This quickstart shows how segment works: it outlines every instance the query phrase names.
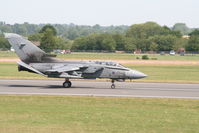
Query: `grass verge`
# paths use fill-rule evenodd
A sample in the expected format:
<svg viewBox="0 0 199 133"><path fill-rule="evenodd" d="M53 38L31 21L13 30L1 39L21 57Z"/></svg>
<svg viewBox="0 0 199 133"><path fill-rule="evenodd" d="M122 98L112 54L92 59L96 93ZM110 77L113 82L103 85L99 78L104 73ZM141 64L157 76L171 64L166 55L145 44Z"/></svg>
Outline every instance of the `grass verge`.
<svg viewBox="0 0 199 133"><path fill-rule="evenodd" d="M139 54L125 53L98 53L80 52L73 52L70 54L58 54L57 57L63 59L67 59L90 60L88 59L95 60L136 60L136 58L142 58L143 54ZM199 60L199 56L198 54L192 55L181 56L177 55L173 56L168 55L150 54L148 54L148 56L150 59L165 60L185 61L197 61ZM5 58L18 58L16 54L14 52L4 51L0 51L0 59Z"/></svg>
<svg viewBox="0 0 199 133"><path fill-rule="evenodd" d="M133 98L110 98L88 97L73 97L51 96L10 96L0 95L0 132L3 133L52 133L123 133L137 132L142 133L169 133L167 132L193 133L199 131L199 108L198 104L199 100L173 99L155 99Z"/></svg>
<svg viewBox="0 0 199 133"><path fill-rule="evenodd" d="M127 67L138 70L147 74L149 77L142 79L141 79L137 81L150 82L167 82L184 83L199 83L199 76L198 65L132 65L134 66L130 65Z"/></svg>

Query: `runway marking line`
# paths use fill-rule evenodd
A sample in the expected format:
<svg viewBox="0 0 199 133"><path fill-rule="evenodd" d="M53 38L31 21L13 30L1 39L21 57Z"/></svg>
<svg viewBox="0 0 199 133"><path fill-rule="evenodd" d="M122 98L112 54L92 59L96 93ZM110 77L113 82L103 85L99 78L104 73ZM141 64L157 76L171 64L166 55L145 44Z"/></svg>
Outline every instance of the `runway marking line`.
<svg viewBox="0 0 199 133"><path fill-rule="evenodd" d="M199 97L182 97L178 96L180 97L176 96L153 96L137 95L113 95L97 94L76 94L70 93L72 94L67 93L69 94L57 93L27 93L11 92L0 92L0 95L41 95L56 96L81 96L96 97L125 97L140 98L167 98L176 99L174 98L181 99L199 99Z"/></svg>

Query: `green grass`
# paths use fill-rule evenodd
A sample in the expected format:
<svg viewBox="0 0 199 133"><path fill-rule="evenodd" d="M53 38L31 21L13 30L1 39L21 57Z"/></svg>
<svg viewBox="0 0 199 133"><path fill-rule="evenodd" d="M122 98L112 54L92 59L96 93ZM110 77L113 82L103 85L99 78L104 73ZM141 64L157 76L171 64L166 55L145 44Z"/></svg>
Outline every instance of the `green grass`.
<svg viewBox="0 0 199 133"><path fill-rule="evenodd" d="M77 53L67 54L63 55L59 54L58 57L64 59L79 59L83 60L88 59L98 60L96 59L107 60L138 60L135 58L139 57L141 59L143 55L144 54L138 54L136 55L128 53L122 53L124 54L116 53L83 53L79 52L81 53ZM199 61L199 55L188 55L184 56L174 55L176 56L164 55L164 56L157 54L148 54L148 56L150 59L154 58L158 60L171 60L188 61Z"/></svg>
<svg viewBox="0 0 199 133"><path fill-rule="evenodd" d="M0 59L3 58L7 58L5 59L10 58L18 58L16 54L14 52L8 51L0 51Z"/></svg>
<svg viewBox="0 0 199 133"><path fill-rule="evenodd" d="M0 95L0 132L3 133L103 133L134 133L132 132L141 133L166 133L170 132L175 133L193 133L199 131L199 106L198 104L199 100L173 99L155 99L133 98L108 98L86 97L72 97L50 96L10 96Z"/></svg>
<svg viewBox="0 0 199 133"><path fill-rule="evenodd" d="M18 65L14 63L0 63L0 78L7 79L42 79L45 77L36 74L22 71L23 72L18 72Z"/></svg>
<svg viewBox="0 0 199 133"><path fill-rule="evenodd" d="M129 60L136 60L136 57L139 57L141 60L142 54L134 55L135 54L125 53L122 54L118 53L98 53L80 52L74 52L71 54L67 54L61 55L63 54L58 54L58 58L65 59L71 59L88 60L90 59L95 60ZM164 55L164 56L157 54L152 54L148 55L150 59L152 58L156 58L158 60L173 60L190 61L198 61L199 59L199 55L190 55L184 56L174 55L176 56ZM3 58L18 58L14 52L0 51L0 59Z"/></svg>
<svg viewBox="0 0 199 133"><path fill-rule="evenodd" d="M133 69L135 69L145 73L150 76L146 78L138 80L138 81L155 82L169 82L186 83L199 83L199 66L197 65L170 65L172 66L166 65L135 65L133 66L131 65L127 67L129 67Z"/></svg>
<svg viewBox="0 0 199 133"><path fill-rule="evenodd" d="M169 82L188 83L199 83L199 66L197 65L192 65L188 66L184 65L185 66L180 65L176 65L168 66L163 65L157 66L159 65L130 65L128 66L127 64L127 67L138 70L147 74L149 77L143 79L137 80L134 81L151 82ZM0 63L0 78L3 79L49 79L47 78L33 73L25 72L18 72L17 67L17 65L13 63Z"/></svg>

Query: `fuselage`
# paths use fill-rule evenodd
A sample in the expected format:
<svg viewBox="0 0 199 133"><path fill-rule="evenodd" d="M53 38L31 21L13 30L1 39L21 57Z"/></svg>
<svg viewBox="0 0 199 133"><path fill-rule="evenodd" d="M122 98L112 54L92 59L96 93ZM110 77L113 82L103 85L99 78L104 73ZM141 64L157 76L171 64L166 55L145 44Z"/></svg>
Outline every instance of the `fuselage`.
<svg viewBox="0 0 199 133"><path fill-rule="evenodd" d="M65 74L66 76L70 75L72 79L73 78L75 79L76 78L93 79L100 78L119 79L123 80L128 79L136 79L143 78L147 76L143 73L136 70L133 70L129 68L123 66L115 62L109 61L62 61L64 62L46 63L30 63L29 65L34 68L41 72L49 77L58 78L64 78ZM78 67L82 66L83 67L78 70L74 71L65 73L64 72L60 74L61 73L49 73L45 71L53 69L58 69L65 66L71 66L69 65L75 66L73 67L78 66Z"/></svg>

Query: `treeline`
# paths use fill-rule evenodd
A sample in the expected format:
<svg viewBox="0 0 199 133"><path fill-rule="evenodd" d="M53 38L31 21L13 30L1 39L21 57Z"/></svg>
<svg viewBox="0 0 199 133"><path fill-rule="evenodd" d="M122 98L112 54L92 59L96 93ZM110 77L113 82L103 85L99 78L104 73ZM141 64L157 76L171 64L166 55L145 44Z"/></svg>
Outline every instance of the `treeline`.
<svg viewBox="0 0 199 133"><path fill-rule="evenodd" d="M125 33L129 26L122 25L120 26L102 26L98 25L98 24L93 26L81 25L77 25L70 23L72 24L52 24L52 26L56 29L58 37L59 36L60 36L65 39L73 40L81 36L86 36L93 33L99 34L102 33L109 33L113 34L115 33L120 34ZM20 24L15 24L13 25L7 24L4 22L0 22L0 33L15 33L26 36L37 33L47 24L37 24L39 25L26 23Z"/></svg>
<svg viewBox="0 0 199 133"><path fill-rule="evenodd" d="M84 50L104 50L113 51L117 50L128 51L140 50L145 51L164 51L177 50L181 48L186 48L187 51L192 51L199 52L199 40L198 30L188 28L185 24L181 23L176 24L170 28L166 26L161 26L154 22L149 22L142 24L135 24L129 27L127 26L110 26L104 27L99 25L91 26L80 26L72 24L68 25L63 24L47 25L39 24L41 25L29 24L27 23L10 25L0 22L0 32L11 32L23 35L28 37L31 41L40 43L40 47L46 51L49 52L55 49L61 49ZM0 39L0 48L8 48L10 47L7 41L6 41L1 34ZM191 38L183 38L182 35L189 35Z"/></svg>
<svg viewBox="0 0 199 133"><path fill-rule="evenodd" d="M116 50L131 51L137 50L148 51L165 51L176 50L176 51L181 48L187 48L187 50L195 51L199 51L199 49L197 49L189 48L190 41L187 39L182 38L182 32L172 29L174 28L169 28L166 26L161 26L156 23L152 22L146 22L148 23L140 24L135 24L129 27L129 29L125 32L127 33L119 34L106 34L108 33L100 34L93 34L75 39L73 44L72 47L73 50L107 50L112 51ZM193 35L190 33L191 36ZM192 40L192 37L191 38L190 40Z"/></svg>
<svg viewBox="0 0 199 133"><path fill-rule="evenodd" d="M52 26L56 29L58 37L59 36L60 36L65 39L73 40L77 38L82 36L86 36L94 33L97 34L105 33L116 34L123 34L128 30L129 26L124 25L118 26L104 26L96 25L92 26L82 25L77 25L70 23L72 24L52 24ZM26 36L37 33L47 24L30 24L26 22L22 24L16 24L18 23L11 25L0 21L0 33L15 33ZM193 31L195 29L187 27L186 24L182 23L177 23L172 27L169 28L175 31L180 31L182 35L187 35Z"/></svg>

